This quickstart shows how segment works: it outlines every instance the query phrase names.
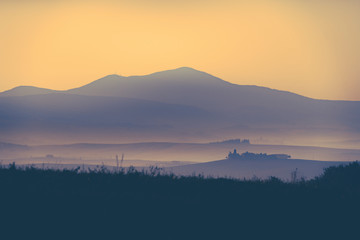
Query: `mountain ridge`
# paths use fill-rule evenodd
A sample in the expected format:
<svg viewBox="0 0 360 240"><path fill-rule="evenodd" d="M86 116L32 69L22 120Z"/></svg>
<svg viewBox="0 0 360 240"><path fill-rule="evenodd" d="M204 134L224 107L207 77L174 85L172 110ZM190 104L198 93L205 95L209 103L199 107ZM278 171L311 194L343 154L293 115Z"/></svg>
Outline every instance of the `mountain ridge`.
<svg viewBox="0 0 360 240"><path fill-rule="evenodd" d="M58 92L60 91L50 89L32 86L18 86L11 89L1 92L0 91L0 96L16 96L35 95L47 94L52 93Z"/></svg>
<svg viewBox="0 0 360 240"><path fill-rule="evenodd" d="M322 99L315 99L304 96L303 95L284 90L273 89L269 87L253 85L244 85L228 82L222 79L212 75L203 71L200 71L190 67L179 67L179 68L155 72L150 74L142 75L120 76L122 75L113 74L107 75L103 77L93 81L80 87L73 88L66 90L56 90L45 88L38 87L34 86L18 86L8 90L0 92L0 96L20 96L33 95L55 93L64 93L79 94L79 90L101 83L116 83L118 84L120 80L126 81L130 80L132 81L134 80L155 77L167 78L167 81L171 81L171 78L175 75L185 76L187 78L181 78L182 81L187 80L191 80L186 82L187 84L192 83L191 81L201 76L207 77L209 78L202 82L205 84L209 84L209 79L221 84L225 84L230 86L241 87L251 89L261 89L265 91L274 92L284 94L288 94L309 99L318 100ZM340 100L324 100L327 101L342 101ZM103 96L105 95L98 94L97 95ZM349 101L352 102L357 102L355 101Z"/></svg>
<svg viewBox="0 0 360 240"><path fill-rule="evenodd" d="M108 141L120 138L130 141L149 140L176 141L180 139L187 141L210 140L217 138L233 138L240 135L249 138L264 138L297 139L290 144L306 144L311 141L311 145L324 144L316 142L321 140L341 142L357 139L360 132L360 102L333 101L312 99L289 92L254 86L232 84L206 73L188 67L154 73L149 75L125 77L116 75L110 75L78 88L62 91L54 91L35 88L30 89L42 92L38 95L10 96L0 98L0 130L7 134L23 134L26 128L30 140L39 135L37 131L46 131L54 139L60 138L60 134L69 139L83 135L104 140ZM88 139L79 137L75 141L85 141Z"/></svg>

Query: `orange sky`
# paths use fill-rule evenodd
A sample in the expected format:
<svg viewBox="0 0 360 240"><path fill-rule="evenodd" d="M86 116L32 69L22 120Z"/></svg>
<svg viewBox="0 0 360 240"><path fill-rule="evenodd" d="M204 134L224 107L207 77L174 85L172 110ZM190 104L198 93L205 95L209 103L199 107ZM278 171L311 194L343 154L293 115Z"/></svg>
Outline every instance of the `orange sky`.
<svg viewBox="0 0 360 240"><path fill-rule="evenodd" d="M28 85L56 89L67 89L80 86L103 76L116 73L122 75L140 75L183 66L188 66L210 73L232 83L258 85L295 92L313 98L360 100L360 30L360 2L347 0L342 1L262 0L233 1L201 0L170 1L160 0L89 0L55 0L51 1L39 0L1 0L0 5L0 32L0 92L21 85Z"/></svg>

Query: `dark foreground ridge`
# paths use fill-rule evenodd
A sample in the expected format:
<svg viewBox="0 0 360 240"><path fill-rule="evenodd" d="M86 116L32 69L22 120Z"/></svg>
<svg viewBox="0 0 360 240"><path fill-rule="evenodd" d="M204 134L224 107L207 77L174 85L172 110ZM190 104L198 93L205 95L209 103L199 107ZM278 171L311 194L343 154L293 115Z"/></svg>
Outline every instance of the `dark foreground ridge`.
<svg viewBox="0 0 360 240"><path fill-rule="evenodd" d="M131 168L127 171L108 172L105 168L83 173L80 169L70 170L44 170L32 168L20 169L13 165L0 169L1 213L0 232L2 236L10 236L1 239L37 239L41 238L54 239L324 239L328 237L340 239L349 239L357 230L359 220L360 180L360 164L355 162L345 166L331 167L325 170L323 175L310 181L283 182L276 178L265 180L242 181L229 179L207 179L200 176L195 177L177 177L173 175L162 175L155 167L146 172L138 172Z"/></svg>

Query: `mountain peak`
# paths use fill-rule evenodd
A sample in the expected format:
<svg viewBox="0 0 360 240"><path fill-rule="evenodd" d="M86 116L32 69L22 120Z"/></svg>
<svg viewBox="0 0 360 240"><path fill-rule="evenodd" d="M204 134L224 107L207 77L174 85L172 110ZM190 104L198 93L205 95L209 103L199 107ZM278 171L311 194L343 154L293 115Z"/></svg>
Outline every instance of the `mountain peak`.
<svg viewBox="0 0 360 240"><path fill-rule="evenodd" d="M173 69L173 71L189 71L202 72L200 71L190 67L184 66L182 67L178 67L180 68Z"/></svg>
<svg viewBox="0 0 360 240"><path fill-rule="evenodd" d="M127 77L121 76L114 74L106 76L79 88L67 90L67 93L85 95L108 96L117 96L131 98L136 98L150 100L158 100L157 96L162 96L164 97L175 91L179 94L197 91L196 89L216 89L217 86L227 85L227 82L209 74L189 67L181 67L175 69L156 72L148 75L131 76Z"/></svg>
<svg viewBox="0 0 360 240"><path fill-rule="evenodd" d="M166 74L164 73L173 74L179 74L183 75L190 74L204 74L211 75L201 71L200 71L190 67L180 67L178 68L167 70L156 72L149 75L158 74Z"/></svg>
<svg viewBox="0 0 360 240"><path fill-rule="evenodd" d="M126 78L120 75L114 74L109 74L111 75L106 75L106 76L94 81L94 82L101 81L115 81L119 80L123 78Z"/></svg>
<svg viewBox="0 0 360 240"><path fill-rule="evenodd" d="M187 84L214 84L225 83L227 82L223 80L205 72L197 70L193 68L189 67L179 67L179 68L168 70L157 72L144 76L142 76L150 79L163 81L164 84L174 82L182 83Z"/></svg>
<svg viewBox="0 0 360 240"><path fill-rule="evenodd" d="M110 74L108 75L107 75L103 78L118 78L123 76L116 74Z"/></svg>
<svg viewBox="0 0 360 240"><path fill-rule="evenodd" d="M56 92L56 91L49 89L36 87L30 86L19 86L12 89L0 93L0 96L21 96L36 95L47 94L51 93Z"/></svg>

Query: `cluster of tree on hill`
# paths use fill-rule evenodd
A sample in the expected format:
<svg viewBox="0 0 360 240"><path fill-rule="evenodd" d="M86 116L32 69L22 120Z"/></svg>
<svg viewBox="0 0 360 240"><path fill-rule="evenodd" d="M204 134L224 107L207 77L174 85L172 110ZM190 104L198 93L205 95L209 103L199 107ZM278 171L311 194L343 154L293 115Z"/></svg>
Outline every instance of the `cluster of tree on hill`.
<svg viewBox="0 0 360 240"><path fill-rule="evenodd" d="M85 172L79 168L72 170L62 170L38 169L29 167L24 169L18 168L13 164L9 167L0 168L0 187L1 199L0 231L4 239L29 239L45 237L49 239L182 239L290 239L310 239L323 239L330 237L340 239L350 239L349 234L357 233L358 217L360 213L359 205L360 199L360 166L358 161L350 164L326 169L322 175L312 180L303 180L291 183L284 182L276 178L250 180L220 179L204 178L200 176L184 177L167 174L163 174L155 168L146 172L139 172L133 168L110 172L103 168Z"/></svg>
<svg viewBox="0 0 360 240"><path fill-rule="evenodd" d="M214 142L209 143L211 144L250 144L250 140L248 139L231 139L227 140Z"/></svg>
<svg viewBox="0 0 360 240"><path fill-rule="evenodd" d="M269 159L267 160L276 159L287 159L291 158L291 156L286 154L269 154L269 155L265 153L255 153L245 152L241 154L237 153L236 149L235 148L233 152L229 152L228 156L226 158L231 160L235 160L240 159L238 160L245 159L257 160L260 159Z"/></svg>

